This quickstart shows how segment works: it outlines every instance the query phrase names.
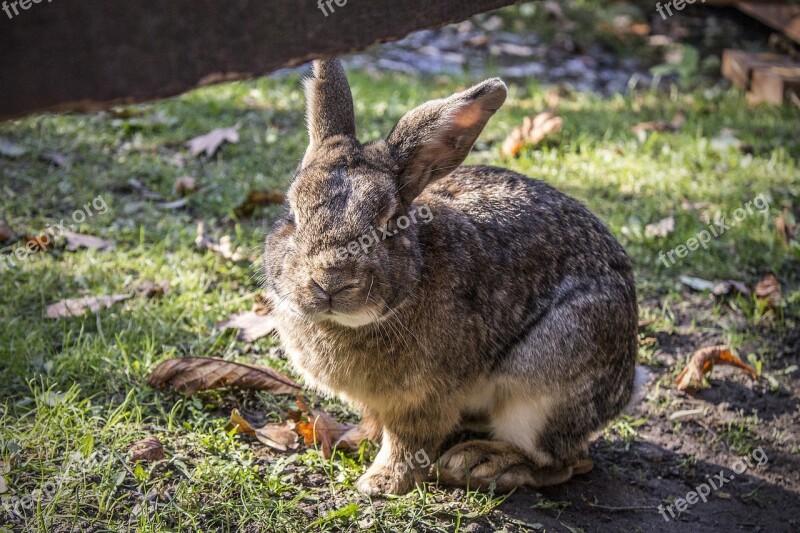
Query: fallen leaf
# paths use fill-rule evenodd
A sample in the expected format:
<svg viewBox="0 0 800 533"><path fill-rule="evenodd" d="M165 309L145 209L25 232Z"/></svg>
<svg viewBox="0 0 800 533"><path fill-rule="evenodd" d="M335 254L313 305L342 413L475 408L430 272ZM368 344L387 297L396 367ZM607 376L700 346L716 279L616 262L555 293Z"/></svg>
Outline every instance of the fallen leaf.
<svg viewBox="0 0 800 533"><path fill-rule="evenodd" d="M232 127L215 129L207 134L196 137L188 141L189 148L192 156L196 156L204 152L210 158L219 148L224 142L235 143L239 142L239 136L238 132L239 124Z"/></svg>
<svg viewBox="0 0 800 533"><path fill-rule="evenodd" d="M631 127L631 131L634 133L641 133L653 131L662 132L677 132L685 121L685 117L682 113L677 113L670 122L660 121L648 121L639 123Z"/></svg>
<svg viewBox="0 0 800 533"><path fill-rule="evenodd" d="M284 203L285 195L281 192L259 190L257 191L250 191L242 205L237 208L236 213L239 218L250 218L258 207L266 207L272 205L278 205Z"/></svg>
<svg viewBox="0 0 800 533"><path fill-rule="evenodd" d="M94 236L71 232L66 230L63 234L67 242L66 249L69 251L75 251L81 248L104 250L108 249L111 245L111 242Z"/></svg>
<svg viewBox="0 0 800 533"><path fill-rule="evenodd" d="M687 276L680 276L679 278L682 283L690 288L699 292L708 291L712 291L716 286L716 282L711 281L700 278Z"/></svg>
<svg viewBox="0 0 800 533"><path fill-rule="evenodd" d="M47 306L45 314L46 318L54 318L77 317L84 316L87 310L96 313L104 308L109 308L115 304L131 297L129 294L118 294L110 296L87 297L76 299L66 299Z"/></svg>
<svg viewBox="0 0 800 533"><path fill-rule="evenodd" d="M187 357L166 360L156 367L148 378L148 384L154 387L163 388L170 386L187 395L191 395L199 391L228 387L262 390L278 394L295 394L301 391L300 386L290 378L279 372L270 368L227 361L217 358Z"/></svg>
<svg viewBox="0 0 800 533"><path fill-rule="evenodd" d="M261 442L272 448L282 451L293 450L299 448L298 438L298 434L293 430L294 424L289 422L274 424L269 424L257 429L253 428L251 424L245 420L237 409L234 409L231 414L231 418L225 430L229 432L233 430L238 434L245 434L256 438Z"/></svg>
<svg viewBox="0 0 800 533"><path fill-rule="evenodd" d="M513 129L503 143L502 150L503 155L510 157L517 157L523 148L529 145L535 145L542 141L547 136L561 131L563 124L562 118L549 111L547 111L531 117L525 117L522 125Z"/></svg>
<svg viewBox="0 0 800 533"><path fill-rule="evenodd" d="M185 207L188 203L188 198L182 198L177 200L158 204L159 208L167 210L172 210L179 209Z"/></svg>
<svg viewBox="0 0 800 533"><path fill-rule="evenodd" d="M224 236L220 239L220 243L216 243L210 238L204 235L204 222L198 222L197 235L195 241L195 245L199 248L211 251L224 258L235 262L244 260L246 257L237 250L233 250L230 236Z"/></svg>
<svg viewBox="0 0 800 533"><path fill-rule="evenodd" d="M679 375L677 379L677 390L695 390L702 387L705 374L710 373L713 368L714 364L720 364L733 366L744 371L755 381L758 377L756 371L748 364L732 354L730 350L727 346L712 346L700 349L695 352L687 365Z"/></svg>
<svg viewBox="0 0 800 533"><path fill-rule="evenodd" d="M645 235L650 238L658 237L662 238L667 236L675 230L675 220L673 216L669 216L656 223L649 224L645 226Z"/></svg>
<svg viewBox="0 0 800 533"><path fill-rule="evenodd" d="M150 280L144 280L134 287L134 291L148 298L151 298L163 296L169 290L170 284L166 279L157 284Z"/></svg>
<svg viewBox="0 0 800 533"><path fill-rule="evenodd" d="M797 227L795 218L791 211L787 208L784 208L783 212L776 218L775 223L776 228L784 241L784 243L788 245L790 241L796 239L797 235Z"/></svg>
<svg viewBox="0 0 800 533"><path fill-rule="evenodd" d="M232 409L230 421L225 429L228 433L234 429L236 434L244 434L252 436L255 436L255 429L241 415L238 409Z"/></svg>
<svg viewBox="0 0 800 533"><path fill-rule="evenodd" d="M259 314L257 311L247 311L233 315L227 320L218 324L219 329L239 329L239 339L245 342L253 342L268 335L276 329L274 320L268 315Z"/></svg>
<svg viewBox="0 0 800 533"><path fill-rule="evenodd" d="M780 284L775 276L771 274L769 274L756 285L754 293L758 300L765 303L771 308L776 309L780 303L781 297L781 289Z"/></svg>
<svg viewBox="0 0 800 533"><path fill-rule="evenodd" d="M32 251L40 251L44 252L51 248L54 240L52 236L46 235L41 235L37 237L35 236L25 236L23 240L24 246Z"/></svg>
<svg viewBox="0 0 800 533"><path fill-rule="evenodd" d="M26 153L27 151L25 148L10 141L6 139L0 137L0 155L10 158L16 158Z"/></svg>
<svg viewBox="0 0 800 533"><path fill-rule="evenodd" d="M15 232L11 229L5 219L0 219L0 242L8 241L12 239L16 236Z"/></svg>
<svg viewBox="0 0 800 533"><path fill-rule="evenodd" d="M150 462L162 460L165 456L162 443L153 435L131 445L130 450L131 454L130 459L131 462L141 461Z"/></svg>
<svg viewBox="0 0 800 533"><path fill-rule="evenodd" d="M697 292L709 291L716 296L723 296L735 291L746 297L750 295L750 291L744 283L734 280L711 281L700 278L685 276L680 276L680 281Z"/></svg>
<svg viewBox="0 0 800 533"><path fill-rule="evenodd" d="M298 440L298 433L287 423L281 423L279 424L268 424L255 430L255 437L264 444L280 451L294 450L300 447Z"/></svg>
<svg viewBox="0 0 800 533"><path fill-rule="evenodd" d="M197 191L196 181L194 177L188 176L184 176L176 179L174 187L176 192L179 196L186 196L193 193Z"/></svg>
<svg viewBox="0 0 800 533"><path fill-rule="evenodd" d="M295 431L303 438L306 445L310 445L321 444L324 458L330 458L334 447L340 442L343 436L356 427L354 424L337 422L333 417L321 410L312 410L308 421L298 422L295 427Z"/></svg>

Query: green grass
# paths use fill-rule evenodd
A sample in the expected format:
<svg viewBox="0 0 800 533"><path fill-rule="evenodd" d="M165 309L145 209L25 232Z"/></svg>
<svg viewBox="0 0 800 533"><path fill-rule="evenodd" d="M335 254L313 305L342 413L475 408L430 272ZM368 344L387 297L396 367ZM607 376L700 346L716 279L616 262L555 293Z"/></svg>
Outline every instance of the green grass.
<svg viewBox="0 0 800 533"><path fill-rule="evenodd" d="M109 252L50 250L0 273L0 437L5 445L0 460L12 463L7 477L14 496L21 497L55 482L56 489L24 512L29 529L47 531L73 524L105 530L167 531L258 530L268 531L454 529L482 517L492 523L500 497L433 487L398 498L371 501L351 488L375 450L361 458L339 455L326 461L316 449L292 455L275 454L254 442L228 434L224 428L232 406L269 421L280 421L293 399L230 391L204 393L190 399L153 390L144 383L149 371L161 360L191 353L287 368L284 361L267 358L272 339L246 346L214 325L232 313L250 307L258 290L256 268L194 249L196 221L203 220L214 236L226 234L254 256L280 208L266 208L249 220L237 220L235 210L250 189L285 189L306 142L299 79L289 76L205 88L158 104L124 107L125 113L34 117L0 125L0 136L23 146L28 152L16 159L0 158L0 213L19 234L35 235L100 195L109 208L75 229L115 241ZM765 320L751 298L728 299L716 312L717 319L736 318L721 324L702 322L738 348L765 332L777 338L797 320L799 253L782 242L773 223L785 206L796 211L800 198L800 112L790 108L749 108L736 90L645 92L605 99L577 93L562 98L558 112L564 119L564 130L514 161L499 155L503 137L525 116L545 108L546 87L512 86L509 102L491 122L468 161L505 166L543 180L584 201L606 221L634 260L643 316L656 319L649 331L666 332L677 326L674 312L686 302L678 275L741 280L751 285L770 272L783 282L784 297L779 319ZM386 134L402 113L427 99L444 96L474 80L438 77L429 80L393 75L352 74L360 137L368 141ZM61 320L43 319L45 306L62 298L130 292L143 279L170 281L170 291L161 298L134 297L97 315ZM658 254L685 242L708 225L702 218L731 213L761 193L770 202L766 215L755 214L670 268L658 261ZM171 201L176 177L194 175L201 189L182 210L163 210L125 185L134 178ZM184 142L194 136L239 123L241 142L226 145L211 159L189 157ZM133 465L124 457L130 444L152 434L164 442L168 459L154 464ZM679 111L688 118L678 133L651 133L641 140L629 129L641 120L670 119ZM723 437L739 451L749 450L750 422L729 426ZM674 215L677 229L664 239L646 237L643 226ZM712 141L727 127L751 150L715 150ZM611 427L606 438L633 440L640 421L628 418ZM39 158L50 150L71 156L69 167L57 167ZM315 399L340 417L353 416L352 410L328 400ZM775 346L758 349L758 357L768 369ZM20 526L0 509L0 525ZM697 211L682 206L701 200L707 204ZM21 244L0 248L4 258Z"/></svg>

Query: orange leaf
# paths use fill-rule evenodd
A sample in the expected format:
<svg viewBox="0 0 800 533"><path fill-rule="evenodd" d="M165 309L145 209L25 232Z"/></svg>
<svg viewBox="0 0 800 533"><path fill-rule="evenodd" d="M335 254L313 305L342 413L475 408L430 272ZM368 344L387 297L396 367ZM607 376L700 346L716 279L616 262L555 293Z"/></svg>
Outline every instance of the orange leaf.
<svg viewBox="0 0 800 533"><path fill-rule="evenodd" d="M754 381L758 378L756 371L749 365L731 353L730 349L726 346L713 346L700 349L695 352L687 365L679 375L677 379L677 390L693 390L701 388L705 374L710 373L715 363L733 366L745 371Z"/></svg>

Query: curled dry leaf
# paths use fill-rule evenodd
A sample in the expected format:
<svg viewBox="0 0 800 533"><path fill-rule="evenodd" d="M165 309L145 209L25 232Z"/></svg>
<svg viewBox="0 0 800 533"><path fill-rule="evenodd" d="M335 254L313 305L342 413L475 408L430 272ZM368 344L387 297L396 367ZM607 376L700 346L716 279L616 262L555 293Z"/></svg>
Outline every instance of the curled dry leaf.
<svg viewBox="0 0 800 533"><path fill-rule="evenodd" d="M72 231L65 231L64 236L67 242L66 249L69 251L75 251L81 248L104 250L110 248L111 242L94 236L71 232Z"/></svg>
<svg viewBox="0 0 800 533"><path fill-rule="evenodd" d="M755 287L755 295L758 300L765 303L771 308L776 309L780 303L781 297L781 288L777 278L771 274L761 280Z"/></svg>
<svg viewBox="0 0 800 533"><path fill-rule="evenodd" d="M169 290L170 284L166 279L157 284L150 280L144 280L134 287L135 292L149 298L159 297L164 295Z"/></svg>
<svg viewBox="0 0 800 533"><path fill-rule="evenodd" d="M204 222L199 222L197 229L197 235L195 240L195 244L198 248L208 250L224 258L235 262L243 260L247 258L237 250L233 250L230 236L223 236L218 243L214 242L212 238L206 236L204 232Z"/></svg>
<svg viewBox="0 0 800 533"><path fill-rule="evenodd" d="M269 334L276 329L274 320L270 315L271 308L267 302L258 302L253 307L251 311L244 312L232 315L229 319L218 324L218 328L223 329L239 329L239 339L245 342L253 342Z"/></svg>
<svg viewBox="0 0 800 533"><path fill-rule="evenodd" d="M518 156L522 149L529 145L535 145L542 141L547 136L561 131L563 124L562 118L549 111L547 111L531 117L525 117L522 125L514 128L505 140L502 147L502 154L509 157L514 157Z"/></svg>
<svg viewBox="0 0 800 533"><path fill-rule="evenodd" d="M678 131L685 121L685 117L682 113L677 113L670 122L660 121L648 121L639 123L631 127L631 131L634 133L641 133L653 131L662 132L673 132Z"/></svg>
<svg viewBox="0 0 800 533"><path fill-rule="evenodd" d="M282 204L285 198L283 192L257 190L255 191L250 191L241 206L238 207L236 211L237 216L241 218L250 218L255 212L256 208Z"/></svg>
<svg viewBox="0 0 800 533"><path fill-rule="evenodd" d="M299 448L298 435L293 429L294 425L291 421L277 424L269 424L257 429L253 428L252 425L243 418L238 410L234 409L231 414L231 418L229 423L226 427L227 431L235 430L236 434L245 434L256 438L264 444L274 449L281 451L294 450Z"/></svg>
<svg viewBox="0 0 800 533"><path fill-rule="evenodd" d="M141 461L150 462L162 460L165 456L162 443L153 435L131 445L130 450L131 454L130 459L131 462Z"/></svg>
<svg viewBox="0 0 800 533"><path fill-rule="evenodd" d="M84 316L87 310L96 313L102 309L111 307L115 304L131 297L129 294L119 294L108 296L86 297L83 298L62 300L56 303L47 306L45 314L46 318L56 318L77 317Z"/></svg>
<svg viewBox="0 0 800 533"><path fill-rule="evenodd" d="M675 220L673 216L669 216L659 221L659 222L646 225L645 230L645 235L650 238L658 237L663 238L667 236L675 230Z"/></svg>
<svg viewBox="0 0 800 533"><path fill-rule="evenodd" d="M11 229L5 219L0 219L0 243L8 241L12 239L16 236L15 232Z"/></svg>
<svg viewBox="0 0 800 533"><path fill-rule="evenodd" d="M325 458L330 458L334 447L344 450L357 449L360 440L354 441L358 436L356 430L358 426L348 423L342 423L337 421L330 415L320 410L311 410L302 398L298 397L296 402L300 412L290 413L289 420L296 420L295 431L303 438L306 445L320 444Z"/></svg>
<svg viewBox="0 0 800 533"><path fill-rule="evenodd" d="M53 237L49 235L44 234L39 236L25 236L23 240L26 248L32 251L39 251L44 252L51 248L53 244Z"/></svg>
<svg viewBox="0 0 800 533"><path fill-rule="evenodd" d="M238 143L239 139L238 130L239 124L228 128L218 128L213 130L207 134L196 137L188 141L188 145L192 156L196 156L204 152L209 158L215 153L224 142L234 143Z"/></svg>
<svg viewBox="0 0 800 533"><path fill-rule="evenodd" d="M187 357L167 360L158 365L148 378L148 384L154 387L163 388L170 386L187 395L191 395L199 391L228 387L262 390L278 394L297 394L302 390L295 381L283 374L270 368L227 361L217 358Z"/></svg>
<svg viewBox="0 0 800 533"><path fill-rule="evenodd" d="M702 387L705 374L709 373L713 368L714 364L721 364L733 366L744 371L755 381L758 377L756 371L748 364L733 355L727 346L712 346L700 349L695 352L687 365L679 375L677 379L677 389L682 390L689 391L698 389Z"/></svg>
<svg viewBox="0 0 800 533"><path fill-rule="evenodd" d="M796 221L793 214L789 210L788 208L784 208L783 212L775 219L775 225L785 244L789 244L793 240L797 238L797 228Z"/></svg>

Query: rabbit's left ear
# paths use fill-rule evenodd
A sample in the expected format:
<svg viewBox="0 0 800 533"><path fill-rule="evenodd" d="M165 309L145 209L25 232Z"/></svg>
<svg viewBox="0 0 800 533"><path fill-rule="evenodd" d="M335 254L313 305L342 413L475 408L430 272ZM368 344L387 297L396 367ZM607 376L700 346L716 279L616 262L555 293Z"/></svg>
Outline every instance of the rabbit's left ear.
<svg viewBox="0 0 800 533"><path fill-rule="evenodd" d="M334 58L327 60L318 60L313 63L313 76L305 81L307 123L309 134L309 146L303 161L304 166L313 150L321 144L326 138L336 135L355 136L355 121L352 94L345 72L340 62Z"/></svg>
<svg viewBox="0 0 800 533"><path fill-rule="evenodd" d="M430 183L447 175L462 163L469 153L474 143L493 114L501 107L507 96L507 86L497 77L485 81L465 91L444 99L431 101L407 113L397 124L386 140L394 159L400 164L399 189L404 200L410 202Z"/></svg>

